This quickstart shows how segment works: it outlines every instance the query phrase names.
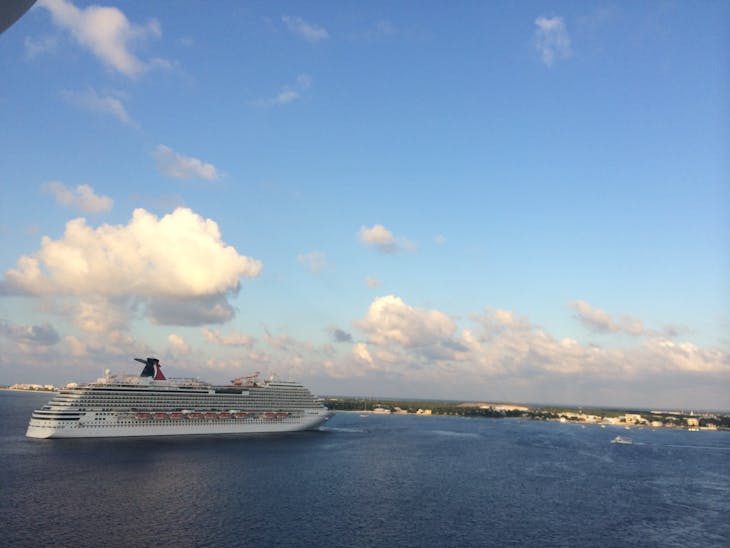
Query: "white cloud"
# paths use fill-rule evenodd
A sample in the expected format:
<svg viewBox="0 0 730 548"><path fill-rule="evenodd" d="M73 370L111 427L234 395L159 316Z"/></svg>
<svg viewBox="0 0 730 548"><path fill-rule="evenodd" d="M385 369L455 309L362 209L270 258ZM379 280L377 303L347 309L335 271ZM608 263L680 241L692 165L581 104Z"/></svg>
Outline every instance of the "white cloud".
<svg viewBox="0 0 730 548"><path fill-rule="evenodd" d="M110 95L102 96L92 89L84 91L62 91L61 94L65 101L74 106L79 107L94 112L111 115L123 123L132 127L138 127L137 121L133 120L126 110L125 105L119 97Z"/></svg>
<svg viewBox="0 0 730 548"><path fill-rule="evenodd" d="M61 182L54 181L43 184L42 190L47 193L53 195L57 202L62 205L88 213L98 213L111 210L114 201L108 196L100 196L96 195L92 187L86 184L80 185L73 189L67 187Z"/></svg>
<svg viewBox="0 0 730 548"><path fill-rule="evenodd" d="M209 163L205 163L197 158L184 156L164 145L158 145L152 154L159 172L166 176L182 180L201 179L209 181L213 181L219 178L219 174L215 166Z"/></svg>
<svg viewBox="0 0 730 548"><path fill-rule="evenodd" d="M439 234L434 237L434 242L435 244L440 246L445 244L447 240L445 236Z"/></svg>
<svg viewBox="0 0 730 548"><path fill-rule="evenodd" d="M234 248L224 243L217 224L209 219L204 219L189 209L179 208L159 219L143 209L136 209L128 225L102 225L95 229L87 225L83 217L67 222L65 234L58 241L45 236L38 251L20 258L15 268L8 270L0 284L0 293L38 296L80 298L78 317L94 317L94 310L104 306L123 307L132 312L141 304L147 315L158 323L181 325L196 325L226 321L234 316L234 311L226 297L238 291L241 278L258 276L262 266L259 261L239 254ZM98 300L88 304L90 294ZM83 312L85 302L87 312Z"/></svg>
<svg viewBox="0 0 730 548"><path fill-rule="evenodd" d="M563 17L557 17L548 18L541 16L535 20L536 29L535 32L535 46L544 64L549 67L556 61L562 59L566 59L572 56L571 43Z"/></svg>
<svg viewBox="0 0 730 548"><path fill-rule="evenodd" d="M367 347L367 345L361 342L355 343L352 348L352 353L357 361L365 364L372 365L373 363L373 359Z"/></svg>
<svg viewBox="0 0 730 548"><path fill-rule="evenodd" d="M284 15L281 19L290 31L309 42L314 43L329 39L329 33L323 27L309 23L300 17L296 16L290 16Z"/></svg>
<svg viewBox="0 0 730 548"><path fill-rule="evenodd" d="M405 347L422 347L432 345L450 339L454 332L456 327L453 321L447 316L437 310L429 310L412 307L404 303L399 297L390 295L373 300L365 317L357 323L358 327L367 333L369 341L376 344L396 343Z"/></svg>
<svg viewBox="0 0 730 548"><path fill-rule="evenodd" d="M316 251L298 255L297 259L299 263L309 270L314 273L320 272L326 267L327 263L326 255L322 252Z"/></svg>
<svg viewBox="0 0 730 548"><path fill-rule="evenodd" d="M612 332L623 332L630 335L637 336L648 334L641 320L629 315L624 315L619 322L615 322L607 312L601 309L595 308L585 301L579 300L571 302L570 306L576 310L576 318L586 327L592 331L605 333Z"/></svg>
<svg viewBox="0 0 730 548"><path fill-rule="evenodd" d="M358 238L361 243L368 246L374 247L384 254L395 254L405 249L411 250L415 248L414 244L403 238L396 238L393 233L380 224L376 224L369 228L362 225L358 233Z"/></svg>
<svg viewBox="0 0 730 548"><path fill-rule="evenodd" d="M173 333L168 336L168 343L174 355L175 354L189 354L191 350L190 347L183 337Z"/></svg>
<svg viewBox="0 0 730 548"><path fill-rule="evenodd" d="M158 22L152 19L144 25L131 24L124 13L117 8L93 5L80 9L67 0L40 0L37 4L50 12L55 25L69 33L79 45L87 49L107 66L129 77L135 77L154 67L170 67L170 62L160 59L142 60L132 52L132 46L149 38L160 38L162 33Z"/></svg>
<svg viewBox="0 0 730 548"><path fill-rule="evenodd" d="M275 96L254 101L252 105L261 108L268 108L286 105L302 99L302 94L310 88L312 84L312 77L307 74L301 74L297 77L295 85L292 86L288 85L283 87Z"/></svg>
<svg viewBox="0 0 730 548"><path fill-rule="evenodd" d="M235 346L252 347L255 341L254 338L244 334L234 333L223 335L220 332L203 327L202 331L207 341L210 342L226 346Z"/></svg>

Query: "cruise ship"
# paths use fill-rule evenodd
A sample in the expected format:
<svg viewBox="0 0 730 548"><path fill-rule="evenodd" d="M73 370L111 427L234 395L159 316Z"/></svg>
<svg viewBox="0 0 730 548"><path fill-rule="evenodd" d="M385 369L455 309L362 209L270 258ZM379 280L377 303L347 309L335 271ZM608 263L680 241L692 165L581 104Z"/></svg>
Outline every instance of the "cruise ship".
<svg viewBox="0 0 730 548"><path fill-rule="evenodd" d="M229 385L213 385L196 379L182 378L165 378L157 358L134 359L146 365L140 375L113 376L108 369L104 377L82 386L69 386L59 391L50 402L32 413L26 436L32 438L72 438L264 433L285 432L316 429L329 419L331 412L323 405L323 401L297 382L274 379L259 381L258 374L234 379Z"/></svg>

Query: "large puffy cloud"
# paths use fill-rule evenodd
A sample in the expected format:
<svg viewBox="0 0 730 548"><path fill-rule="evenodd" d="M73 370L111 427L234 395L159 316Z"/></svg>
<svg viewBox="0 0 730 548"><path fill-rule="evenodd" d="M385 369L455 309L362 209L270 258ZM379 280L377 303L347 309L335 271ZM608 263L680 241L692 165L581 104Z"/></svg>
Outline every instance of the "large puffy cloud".
<svg viewBox="0 0 730 548"><path fill-rule="evenodd" d="M699 375L702 379L730 374L730 354L719 349L701 348L689 342L679 343L645 330L646 337L637 346L630 348L605 348L568 338L557 338L538 325L508 310L487 310L469 317L468 326L457 333L456 323L443 312L412 307L394 295L373 300L365 317L355 324L367 335L367 341L354 343L351 352L351 368L356 376L359 368L388 374L395 378L417 380L433 384L454 384L456 378L464 386L483 386L487 383L533 385L556 384L559 378L592 385L597 391L603 382L646 383L659 377L668 381L689 375ZM606 323L602 314L595 314L598 325L614 326L614 322Z"/></svg>
<svg viewBox="0 0 730 548"><path fill-rule="evenodd" d="M358 327L368 334L369 340L376 344L396 343L408 348L426 346L449 339L455 331L455 324L448 316L437 310L428 310L409 306L398 297L389 295L374 300L371 304L365 318L358 323Z"/></svg>
<svg viewBox="0 0 730 548"><path fill-rule="evenodd" d="M223 242L217 224L209 219L204 219L189 209L179 208L160 219L143 209L136 209L128 225L103 225L95 229L89 226L82 217L68 222L63 237L57 240L44 236L39 251L32 255L20 257L17 267L6 272L5 285L27 294L89 295L122 296L128 295L160 297L203 297L235 290L241 277L256 277L261 269L261 262L238 254L236 250Z"/></svg>
<svg viewBox="0 0 730 548"><path fill-rule="evenodd" d="M80 298L78 306L91 319L107 306L125 305L135 307L142 304L150 317L158 323L182 325L199 325L203 323L221 323L233 317L234 311L226 297L238 290L241 278L258 276L262 266L259 261L239 254L234 248L224 243L217 224L185 208L179 208L161 219L142 209L136 209L128 225L103 225L97 228L90 227L83 218L68 221L63 237L57 240L43 236L40 250L31 255L21 257L15 268L7 271L0 287L3 292L39 296Z"/></svg>
<svg viewBox="0 0 730 548"><path fill-rule="evenodd" d="M156 66L169 67L170 63L162 59L142 60L132 52L132 45L150 37L158 38L162 35L159 23L153 19L144 25L131 24L124 13L117 8L92 5L82 9L77 8L74 4L65 0L40 0L37 4L50 12L55 25L69 32L79 45L87 49L107 66L129 77L134 77Z"/></svg>

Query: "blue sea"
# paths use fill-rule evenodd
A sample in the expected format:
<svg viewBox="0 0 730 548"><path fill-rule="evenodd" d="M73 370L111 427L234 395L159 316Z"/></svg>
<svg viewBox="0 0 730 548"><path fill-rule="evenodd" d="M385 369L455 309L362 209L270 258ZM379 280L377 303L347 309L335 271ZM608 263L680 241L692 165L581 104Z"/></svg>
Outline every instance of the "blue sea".
<svg viewBox="0 0 730 548"><path fill-rule="evenodd" d="M49 394L0 392L0 543L4 546L354 546L582 546L730 546L730 432L624 429L507 419L477 419L391 415L362 417L355 413L337 413L321 431L267 436L72 440L33 440L23 437L31 411L49 399ZM615 435L631 435L634 445L610 444Z"/></svg>

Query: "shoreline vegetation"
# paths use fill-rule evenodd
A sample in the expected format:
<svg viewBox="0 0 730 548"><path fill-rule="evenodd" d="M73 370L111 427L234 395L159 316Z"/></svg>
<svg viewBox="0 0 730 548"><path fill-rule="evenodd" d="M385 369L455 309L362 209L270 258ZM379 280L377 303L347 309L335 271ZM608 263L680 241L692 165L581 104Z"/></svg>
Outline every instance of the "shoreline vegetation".
<svg viewBox="0 0 730 548"><path fill-rule="evenodd" d="M504 403L474 402L458 402L431 400L385 399L345 397L325 397L324 401L326 406L333 411L358 412L364 415L375 414L408 414L432 416L437 415L447 415L477 418L515 418L570 423L620 426L627 428L637 427L687 429L692 431L707 430L730 430L730 413L654 410L575 406L535 405Z"/></svg>

